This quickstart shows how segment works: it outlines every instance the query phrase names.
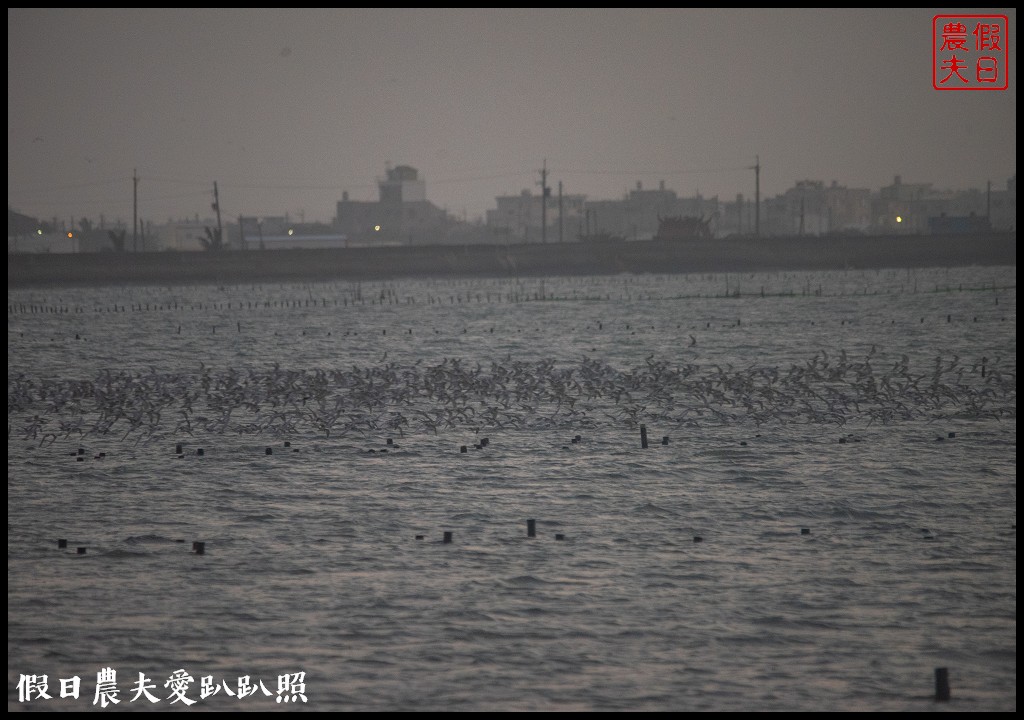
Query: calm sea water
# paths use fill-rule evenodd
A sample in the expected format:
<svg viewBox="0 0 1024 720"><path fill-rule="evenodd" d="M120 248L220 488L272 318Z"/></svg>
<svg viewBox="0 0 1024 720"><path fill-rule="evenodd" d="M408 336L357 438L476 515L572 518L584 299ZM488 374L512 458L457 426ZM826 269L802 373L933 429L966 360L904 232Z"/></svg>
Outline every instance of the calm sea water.
<svg viewBox="0 0 1024 720"><path fill-rule="evenodd" d="M106 710L291 710L1004 711L1016 708L1016 267L934 270L173 287L8 290L8 710L101 710L96 685L121 701ZM952 701L934 703L934 669L948 667ZM79 696L62 697L62 681L80 678ZM140 673L154 700L139 693Z"/></svg>

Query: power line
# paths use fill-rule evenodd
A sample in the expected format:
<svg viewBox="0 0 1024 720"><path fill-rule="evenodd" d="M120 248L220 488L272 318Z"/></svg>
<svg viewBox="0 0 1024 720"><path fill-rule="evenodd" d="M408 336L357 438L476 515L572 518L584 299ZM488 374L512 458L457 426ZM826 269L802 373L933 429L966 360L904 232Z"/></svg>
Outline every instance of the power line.
<svg viewBox="0 0 1024 720"><path fill-rule="evenodd" d="M67 185L39 187L35 188L29 188L13 189L9 186L8 195L15 195L29 193L42 193L54 191L59 191L119 184L123 182L127 182L132 178L128 177L112 180L96 181L92 182Z"/></svg>
<svg viewBox="0 0 1024 720"><path fill-rule="evenodd" d="M747 166L736 166L734 167L726 167L680 170L673 170L669 171L648 169L644 170L573 170L560 168L554 171L562 174L579 175L607 175L611 176L626 175L636 176L641 175L675 176L696 174L719 173L729 173L747 170Z"/></svg>
<svg viewBox="0 0 1024 720"><path fill-rule="evenodd" d="M430 185L452 184L503 179L514 177L530 177L536 172L533 170L523 170L525 171L503 173L487 175L469 176L442 179L431 178Z"/></svg>

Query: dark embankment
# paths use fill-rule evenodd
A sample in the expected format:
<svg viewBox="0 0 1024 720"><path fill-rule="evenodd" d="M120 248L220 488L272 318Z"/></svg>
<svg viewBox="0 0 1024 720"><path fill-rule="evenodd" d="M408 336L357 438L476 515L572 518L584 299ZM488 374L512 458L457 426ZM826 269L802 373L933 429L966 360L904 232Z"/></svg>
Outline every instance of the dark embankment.
<svg viewBox="0 0 1024 720"><path fill-rule="evenodd" d="M1016 265L1015 233L995 233L982 235L761 238L746 238L668 242L647 241L509 245L461 245L256 251L63 254L8 254L8 287L126 284L153 284L240 283L258 281L376 280L421 277L504 277L620 274L778 271Z"/></svg>

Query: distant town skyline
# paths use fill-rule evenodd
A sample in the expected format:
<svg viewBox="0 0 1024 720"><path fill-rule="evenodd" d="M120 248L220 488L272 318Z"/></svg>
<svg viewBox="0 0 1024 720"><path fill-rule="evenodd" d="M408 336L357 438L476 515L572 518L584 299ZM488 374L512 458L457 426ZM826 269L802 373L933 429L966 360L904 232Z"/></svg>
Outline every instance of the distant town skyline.
<svg viewBox="0 0 1024 720"><path fill-rule="evenodd" d="M940 197L962 201L965 196L984 197L990 191L998 195L1015 196L1015 175L1002 182L991 181L982 187L958 188L941 188L926 180L909 183L897 174L888 183L876 188L857 188L835 180L828 182L816 179L798 180L781 192L771 195L761 192L760 199L765 211L774 203L810 185L856 191L867 191L870 198L879 199L887 191L899 186L919 188L930 187L935 200ZM611 198L585 197L584 206L630 203L640 191L665 191L683 203L700 199L702 203L716 203L720 208L734 207L738 197L747 208L746 213L752 216L755 193L742 193L723 196L698 194L684 195L664 181L647 185L638 180L631 188L626 188L620 196ZM61 231L81 226L83 222L90 227L119 227L131 224L130 210L128 218L103 212L93 216L33 216L9 205L9 211L23 218L33 217L46 226L56 220L56 228ZM295 225L326 226L338 223L337 213L325 218L308 218L298 214L268 211L238 215L221 214L224 225L236 224L241 216L248 223L287 221ZM526 188L518 193L498 196L479 218L470 218L468 222L490 225L492 216L500 215L502 203L513 202L525 192L539 206L542 193L539 188ZM205 223L216 219L216 202L191 214L161 218L147 216L139 218L139 223L155 224L198 221ZM548 223L557 222L557 184L548 183L551 190ZM356 202L371 205L379 202L380 183L374 185L378 196ZM451 215L457 222L463 219L433 202L428 194L426 201ZM564 195L567 200L582 197L566 191ZM336 209L344 203L335 203Z"/></svg>
<svg viewBox="0 0 1024 720"><path fill-rule="evenodd" d="M159 9L9 8L9 209L43 219L132 218L133 172L138 172L138 214L152 221L208 214L216 180L223 216L288 214L306 221L330 222L345 192L353 200L373 201L386 167L407 164L419 170L429 201L462 219L482 219L497 197L539 191L543 165L551 188L593 199L619 199L637 186L656 187L662 181L681 196L754 197L754 162L759 157L761 198L777 196L805 179L876 191L900 176L908 183L931 183L937 190L1002 189L1016 173L1016 52L1009 51L1008 90L945 93L932 87L933 20L940 10L558 9ZM971 14L1005 15L1014 47L1016 10L971 10Z"/></svg>

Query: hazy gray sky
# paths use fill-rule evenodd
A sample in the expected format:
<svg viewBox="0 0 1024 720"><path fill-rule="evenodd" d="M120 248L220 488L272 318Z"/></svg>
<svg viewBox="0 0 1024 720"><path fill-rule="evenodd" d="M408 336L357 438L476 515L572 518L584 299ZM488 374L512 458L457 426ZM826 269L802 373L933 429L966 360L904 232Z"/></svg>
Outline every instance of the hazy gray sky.
<svg viewBox="0 0 1024 720"><path fill-rule="evenodd" d="M932 88L932 17L965 9L828 10L674 9L8 9L8 206L39 218L132 218L132 171L137 168L139 215L153 221L210 214L213 181L218 182L224 216L285 214L329 222L344 191L354 200L377 200L376 182L388 164L417 167L432 202L471 219L495 207L494 196L539 191L540 169L546 159L549 185L593 199L618 199L637 184L652 188L661 180L682 196L754 196L754 156L760 156L762 197L774 196L804 178L875 190L901 175L904 182L931 182L939 189L1002 188L1016 170L1015 8L970 10L1009 16L1009 90L941 92Z"/></svg>

